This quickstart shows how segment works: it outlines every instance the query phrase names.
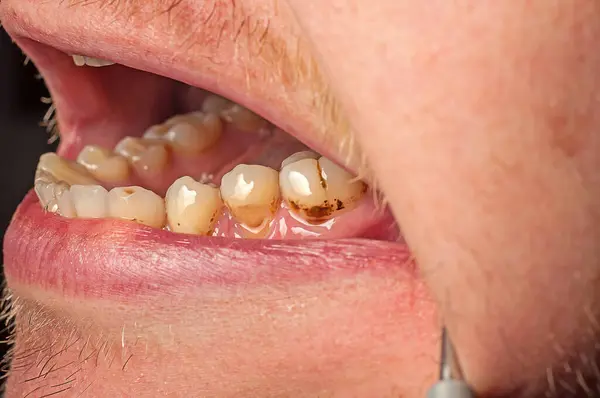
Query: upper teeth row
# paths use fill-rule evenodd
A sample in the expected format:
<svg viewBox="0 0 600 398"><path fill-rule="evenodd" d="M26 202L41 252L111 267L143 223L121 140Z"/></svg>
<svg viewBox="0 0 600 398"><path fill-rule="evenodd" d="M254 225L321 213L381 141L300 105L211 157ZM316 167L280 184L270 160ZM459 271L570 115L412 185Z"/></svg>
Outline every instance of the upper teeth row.
<svg viewBox="0 0 600 398"><path fill-rule="evenodd" d="M366 186L329 160L312 152L301 152L293 155L284 161L280 172L265 166L240 164L223 176L219 188L195 180L188 176L179 178L170 186L164 199L155 193L138 186L114 188L108 192L93 178L82 165L65 160L52 153L45 154L40 158L35 184L35 190L43 207L50 211L66 217L91 218L103 218L108 217L131 220L157 228L166 227L175 232L207 235L212 233L224 206L235 220L252 229L263 228L273 219L282 199L296 212L309 221L321 221L329 218L341 210L355 205L365 192Z"/></svg>
<svg viewBox="0 0 600 398"><path fill-rule="evenodd" d="M100 67L113 65L116 63L109 61L95 58L79 55L72 55L73 61L76 66L83 66L85 65L93 67Z"/></svg>

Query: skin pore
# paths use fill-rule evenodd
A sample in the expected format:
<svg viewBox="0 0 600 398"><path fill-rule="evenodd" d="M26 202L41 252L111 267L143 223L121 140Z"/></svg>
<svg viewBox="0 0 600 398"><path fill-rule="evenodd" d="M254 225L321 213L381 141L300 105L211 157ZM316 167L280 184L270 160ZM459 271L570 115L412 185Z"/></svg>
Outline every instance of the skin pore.
<svg viewBox="0 0 600 398"><path fill-rule="evenodd" d="M266 99L268 92L282 99L276 111L312 130L311 139L329 143L332 151L340 151L361 174L373 178L395 214L418 265L419 279L413 267L379 270L354 276L341 266L332 276L308 275L289 283L283 271L260 283L247 283L241 288L209 281L200 287L188 284L166 293L102 299L69 297L7 278L14 297L17 331L8 396L41 395L63 390L63 394L166 396L422 396L435 377L439 316L447 323L468 379L482 396L567 397L589 396L598 391L597 351L599 299L599 213L600 121L597 110L600 28L600 7L594 1L576 0L569 3L507 0L502 2L333 1L241 0L211 8L192 0L174 2L166 11L152 2L133 1L75 4L49 0L35 13L18 1L1 0L0 18L12 36L26 37L27 25L39 27L35 39L61 32L64 46L92 32L84 16L94 14L114 23L98 41L117 45L122 53L142 45L133 34L148 27L159 39L143 48L190 44L190 30L204 39L186 47L185 54L205 73L212 86L238 83L247 78L265 83L249 86L245 96ZM124 239L138 239L142 247L170 260L192 254L160 246L149 237L133 235L119 223L97 225L114 246ZM71 31L33 22L58 9L70 23ZM216 70L235 53L231 82L217 82ZM193 12L205 16L207 29L185 29ZM262 45L271 50L266 57L230 50ZM246 19L262 27L263 35L239 28ZM131 42L115 44L123 33L118 27L131 25ZM295 255L314 262L308 244ZM396 253L399 262L409 262L409 253ZM12 14L27 15L16 24Z"/></svg>

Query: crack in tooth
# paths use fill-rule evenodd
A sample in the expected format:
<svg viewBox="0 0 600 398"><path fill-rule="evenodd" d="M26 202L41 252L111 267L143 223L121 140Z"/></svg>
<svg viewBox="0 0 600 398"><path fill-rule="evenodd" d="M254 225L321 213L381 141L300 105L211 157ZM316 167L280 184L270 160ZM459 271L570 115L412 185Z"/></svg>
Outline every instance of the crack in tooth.
<svg viewBox="0 0 600 398"><path fill-rule="evenodd" d="M85 66L96 67L103 67L108 66L115 65L115 62L100 59L96 58L79 55L72 55L73 61L76 66L81 67Z"/></svg>
<svg viewBox="0 0 600 398"><path fill-rule="evenodd" d="M218 188L196 181L189 176L185 176L178 179L170 186L165 197L165 202L169 229L174 232L202 235L211 235L219 213L222 207L222 202Z"/></svg>
<svg viewBox="0 0 600 398"><path fill-rule="evenodd" d="M263 226L272 219L278 207L280 201L279 178L279 173L271 168L259 165L252 165L240 164L222 177L220 190L223 200L234 218L238 221L253 229Z"/></svg>

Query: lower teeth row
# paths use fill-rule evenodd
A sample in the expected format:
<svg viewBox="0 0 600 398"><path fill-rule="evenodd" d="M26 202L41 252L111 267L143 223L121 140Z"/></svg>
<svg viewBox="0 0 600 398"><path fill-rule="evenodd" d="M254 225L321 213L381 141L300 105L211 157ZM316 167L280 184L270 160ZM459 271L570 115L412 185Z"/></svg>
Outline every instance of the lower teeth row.
<svg viewBox="0 0 600 398"><path fill-rule="evenodd" d="M323 222L356 205L366 191L366 185L326 158L312 152L298 152L284 160L279 171L265 166L240 164L223 176L219 187L185 176L178 179L169 187L164 198L149 190L138 186L116 187L108 191L99 183L126 179L130 166L141 172L150 170L161 161L165 150L160 141L177 142L172 126L185 124L192 116L203 126L218 126L221 121L205 108L205 113L177 116L161 126L156 126L148 130L144 139L127 138L116 147L116 154L98 147L87 147L80 153L77 163L68 161L53 153L41 156L36 175L35 190L43 207L48 211L69 218L112 218L129 220L156 228L166 228L174 232L204 235L213 235L218 220L225 214L235 221L251 229L263 228L271 222L281 207L286 207L303 219L312 223ZM205 130L199 137L186 137L198 144L193 151L202 151L203 143L215 141L214 133ZM246 114L244 122L252 122L254 131L263 123ZM205 106L217 107L216 101ZM238 116L245 113L239 110L234 112ZM190 145L180 150L191 151Z"/></svg>

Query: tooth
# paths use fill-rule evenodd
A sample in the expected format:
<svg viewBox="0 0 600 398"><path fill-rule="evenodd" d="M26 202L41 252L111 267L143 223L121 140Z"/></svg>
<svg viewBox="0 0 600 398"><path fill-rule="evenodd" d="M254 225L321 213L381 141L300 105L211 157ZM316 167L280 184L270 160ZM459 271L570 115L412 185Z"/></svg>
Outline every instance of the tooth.
<svg viewBox="0 0 600 398"><path fill-rule="evenodd" d="M178 179L169 187L165 199L169 229L174 232L203 235L210 235L212 231L222 206L222 202L219 193L219 189L209 185L200 183L190 177L186 176Z"/></svg>
<svg viewBox="0 0 600 398"><path fill-rule="evenodd" d="M190 115L170 127L164 137L175 151L190 154L196 154L201 152L214 145L218 140L222 132L222 124L217 115L196 113Z"/></svg>
<svg viewBox="0 0 600 398"><path fill-rule="evenodd" d="M223 119L237 128L238 130L246 132L261 132L266 128L267 124L266 120L249 110L237 104L233 104L232 106L221 111L220 115Z"/></svg>
<svg viewBox="0 0 600 398"><path fill-rule="evenodd" d="M302 152L297 152L291 155L282 162L281 167L282 168L292 163L305 159L319 159L320 155L312 151L300 151Z"/></svg>
<svg viewBox="0 0 600 398"><path fill-rule="evenodd" d="M356 178L344 169L325 157L320 157L319 162L322 177L326 183L327 202L334 206L337 211L351 206L361 199L367 188L366 184Z"/></svg>
<svg viewBox="0 0 600 398"><path fill-rule="evenodd" d="M123 181L129 177L129 165L127 161L124 157L117 155L106 149L96 146L89 145L84 147L78 156L77 162L86 168L93 176L102 181L111 182L116 182Z"/></svg>
<svg viewBox="0 0 600 398"><path fill-rule="evenodd" d="M38 171L44 172L52 176L57 181L63 181L70 185L93 185L98 184L98 181L88 174L85 168L73 162L68 161L60 157L54 153L46 153L41 156L37 167Z"/></svg>
<svg viewBox="0 0 600 398"><path fill-rule="evenodd" d="M168 130L168 125L166 124L157 124L159 125L154 125L150 127L144 132L143 137L144 138L149 139L153 139L155 140L164 138L164 136Z"/></svg>
<svg viewBox="0 0 600 398"><path fill-rule="evenodd" d="M252 228L261 226L265 220L271 219L276 210L279 203L280 194L279 189L279 173L268 167L257 165L246 165L242 164L237 166L231 171L223 176L220 189L223 200L236 220Z"/></svg>
<svg viewBox="0 0 600 398"><path fill-rule="evenodd" d="M70 195L78 218L104 218L108 216L107 205L107 199L108 191L100 185L72 185L70 189Z"/></svg>
<svg viewBox="0 0 600 398"><path fill-rule="evenodd" d="M164 200L159 196L153 192L141 187L134 186L132 187L123 187L113 188L108 194L108 215L111 217L133 221L155 228L160 228L164 226L165 222L165 207Z"/></svg>
<svg viewBox="0 0 600 398"><path fill-rule="evenodd" d="M59 183L55 190L55 198L57 206L57 213L62 216L68 218L73 218L77 217L77 215L73 200L72 195L70 191L70 187L64 183Z"/></svg>
<svg viewBox="0 0 600 398"><path fill-rule="evenodd" d="M205 99L202 105L202 112L209 113L219 115L222 113L221 112L233 106L234 103L220 96L216 95L208 95Z"/></svg>
<svg viewBox="0 0 600 398"><path fill-rule="evenodd" d="M55 199L55 189L57 186L57 184L53 182L49 182L41 179L36 179L34 189L37 195L41 205L44 210L54 213L58 210L58 205Z"/></svg>
<svg viewBox="0 0 600 398"><path fill-rule="evenodd" d="M328 218L338 211L348 208L359 200L366 189L366 185L360 181L356 181L350 174L324 157L318 160L307 158L286 165L280 172L280 183L282 195L293 210L300 213L309 220L322 220Z"/></svg>
<svg viewBox="0 0 600 398"><path fill-rule="evenodd" d="M126 137L119 142L115 148L115 152L127 159L138 172L153 174L163 170L167 165L169 158L169 154L166 145L155 140Z"/></svg>
<svg viewBox="0 0 600 398"><path fill-rule="evenodd" d="M100 67L113 65L116 63L109 61L95 58L79 55L73 55L72 57L75 65L78 66L82 66L87 65L93 67Z"/></svg>

